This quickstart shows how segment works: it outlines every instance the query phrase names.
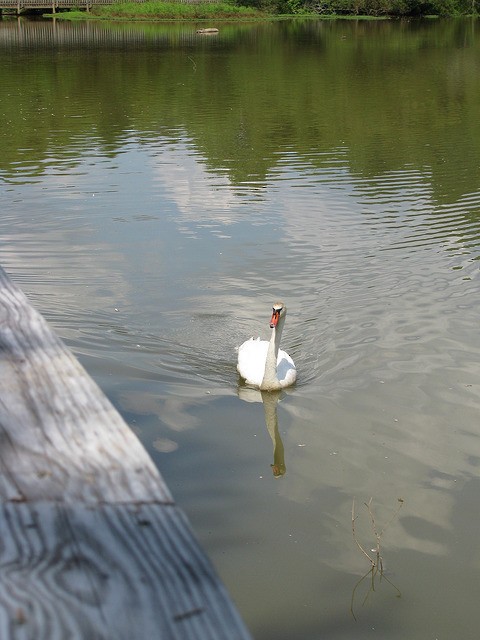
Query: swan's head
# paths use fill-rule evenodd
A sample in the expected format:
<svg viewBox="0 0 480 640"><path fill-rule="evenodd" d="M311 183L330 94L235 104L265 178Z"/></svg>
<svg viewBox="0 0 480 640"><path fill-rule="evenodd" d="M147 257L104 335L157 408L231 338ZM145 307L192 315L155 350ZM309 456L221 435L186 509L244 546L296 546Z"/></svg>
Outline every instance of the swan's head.
<svg viewBox="0 0 480 640"><path fill-rule="evenodd" d="M275 328L277 325L280 319L285 317L287 309L285 304L281 302L278 302L273 305L273 311L270 323L270 328Z"/></svg>

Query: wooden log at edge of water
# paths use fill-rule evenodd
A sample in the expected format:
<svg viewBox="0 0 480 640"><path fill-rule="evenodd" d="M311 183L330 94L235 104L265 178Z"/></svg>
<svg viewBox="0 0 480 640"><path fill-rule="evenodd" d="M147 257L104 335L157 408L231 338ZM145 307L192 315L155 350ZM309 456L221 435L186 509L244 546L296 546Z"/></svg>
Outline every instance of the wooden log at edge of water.
<svg viewBox="0 0 480 640"><path fill-rule="evenodd" d="M0 586L0 639L5 640L47 640L69 638L92 640L186 640L247 639L251 637L207 557L200 548L182 511L176 506L162 478L142 445L85 370L0 267Z"/></svg>

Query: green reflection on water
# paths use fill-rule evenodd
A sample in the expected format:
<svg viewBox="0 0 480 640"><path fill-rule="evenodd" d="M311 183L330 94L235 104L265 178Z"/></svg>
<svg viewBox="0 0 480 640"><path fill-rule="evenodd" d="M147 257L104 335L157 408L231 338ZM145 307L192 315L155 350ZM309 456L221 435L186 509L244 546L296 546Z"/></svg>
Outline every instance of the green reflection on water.
<svg viewBox="0 0 480 640"><path fill-rule="evenodd" d="M469 529L479 465L478 424L479 357L477 264L472 264L478 247L479 88L476 22L357 23L297 22L222 28L218 39L198 39L190 26L0 23L1 136L0 177L10 184L2 192L4 258L104 388L139 432L222 573L258 638L369 638L376 630L388 640L447 635L461 622L476 630L474 594L478 578L478 535ZM285 341L299 368L299 384L277 407L242 402L237 396L234 346L254 332L263 333L263 304L279 286L294 311ZM352 494L362 501L374 496L382 523L397 496L406 498L405 511L385 537L385 560L403 597L399 601L389 588L376 591L371 609L360 610L356 627L348 611L353 587L366 568L352 541L350 519ZM452 609L449 591L428 590L452 580L458 600Z"/></svg>
<svg viewBox="0 0 480 640"><path fill-rule="evenodd" d="M88 146L95 145L108 155L118 153L129 131L149 145L156 136L187 136L212 169L225 173L233 184L264 182L286 152L308 160L314 166L324 166L324 154L343 147L347 166L364 179L410 166L426 172L435 198L441 204L478 189L477 169L480 163L480 61L476 22L463 21L390 23L299 21L223 28L217 38L196 38L193 26L123 25L37 25L1 23L1 56L3 141L0 168L4 179L41 173L59 149L66 162L73 163Z"/></svg>

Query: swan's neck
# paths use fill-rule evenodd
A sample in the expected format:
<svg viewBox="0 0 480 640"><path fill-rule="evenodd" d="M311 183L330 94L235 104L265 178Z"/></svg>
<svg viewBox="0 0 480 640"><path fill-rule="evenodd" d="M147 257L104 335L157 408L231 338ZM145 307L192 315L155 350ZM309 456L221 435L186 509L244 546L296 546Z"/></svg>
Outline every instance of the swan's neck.
<svg viewBox="0 0 480 640"><path fill-rule="evenodd" d="M284 321L284 317L281 317L278 322L277 326L272 329L271 340L270 338L266 359L264 375L260 389L269 390L280 389L280 384L277 375L277 361Z"/></svg>

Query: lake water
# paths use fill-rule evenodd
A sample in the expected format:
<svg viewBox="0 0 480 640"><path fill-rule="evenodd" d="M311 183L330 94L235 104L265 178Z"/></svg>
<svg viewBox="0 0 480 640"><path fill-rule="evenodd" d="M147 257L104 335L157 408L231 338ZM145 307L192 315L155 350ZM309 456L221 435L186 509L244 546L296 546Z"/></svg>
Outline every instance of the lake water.
<svg viewBox="0 0 480 640"><path fill-rule="evenodd" d="M0 211L1 263L55 328L133 428L157 464L257 640L477 639L479 626L480 538L480 290L480 24L474 21L380 22L283 21L269 24L220 25L219 36L201 37L190 24L69 24L4 20L0 25ZM282 345L297 362L298 384L278 397L250 391L238 383L235 347L253 334L268 338L271 304L283 298L289 309ZM384 572L369 576L370 563L352 536L352 507L354 499L356 540L374 559L378 536ZM375 531L366 504L370 499Z"/></svg>

